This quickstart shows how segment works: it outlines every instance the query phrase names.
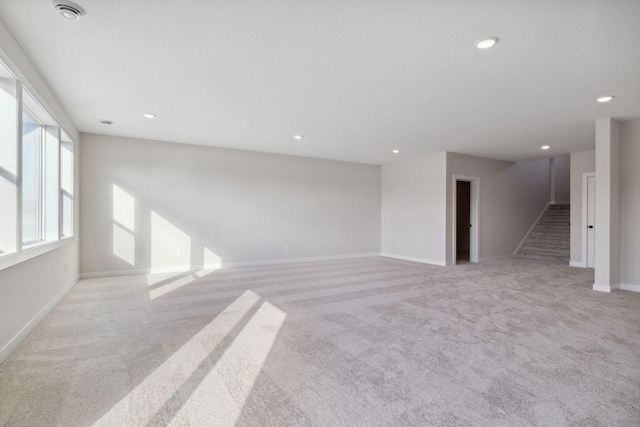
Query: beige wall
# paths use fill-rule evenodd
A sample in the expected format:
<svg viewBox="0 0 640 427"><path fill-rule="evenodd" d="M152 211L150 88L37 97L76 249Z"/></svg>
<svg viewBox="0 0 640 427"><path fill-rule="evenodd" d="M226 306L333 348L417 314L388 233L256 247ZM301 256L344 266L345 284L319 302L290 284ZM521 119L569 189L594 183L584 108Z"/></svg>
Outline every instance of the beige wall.
<svg viewBox="0 0 640 427"><path fill-rule="evenodd" d="M570 191L571 171L570 173L571 166L570 155L566 155L562 156L554 157L555 177L555 201L559 204L570 203Z"/></svg>
<svg viewBox="0 0 640 427"><path fill-rule="evenodd" d="M620 279L623 288L632 289L640 292L640 169L638 165L640 165L640 119L621 122L621 224Z"/></svg>
<svg viewBox="0 0 640 427"><path fill-rule="evenodd" d="M382 254L390 256L441 265L451 264L453 260L453 174L480 178L479 211L479 257L481 261L511 256L537 218L549 201L549 163L547 159L516 163L451 153L440 153L425 157L382 166Z"/></svg>
<svg viewBox="0 0 640 427"><path fill-rule="evenodd" d="M441 265L445 264L446 186L445 182L446 166L446 153L439 153L428 156L382 166L382 251L384 255Z"/></svg>
<svg viewBox="0 0 640 427"><path fill-rule="evenodd" d="M570 157L571 167L571 208L570 219L571 223L570 230L571 235L570 252L570 264L574 266L579 266L586 267L586 260L582 260L582 233L587 224L583 224L582 212L583 182L583 173L595 173L595 150L584 151L571 153Z"/></svg>
<svg viewBox="0 0 640 427"><path fill-rule="evenodd" d="M453 196L454 175L479 177L479 262L511 256L545 207L549 201L549 161L545 159L514 163L447 152L447 177L446 182L447 194L446 259L448 264L453 263L453 211L454 213Z"/></svg>
<svg viewBox="0 0 640 427"><path fill-rule="evenodd" d="M0 364L38 322L72 286L76 281L78 274L78 221L76 220L75 238L68 241L63 246L4 269L0 270ZM42 77L4 23L0 19L0 58L34 96L52 115L74 141L78 142L78 132L70 119ZM75 185L76 205L75 217L78 218L78 147L76 143L76 174Z"/></svg>
<svg viewBox="0 0 640 427"><path fill-rule="evenodd" d="M380 253L380 166L333 161L89 134L82 134L82 158L81 179L83 183L81 262L81 273L184 270L204 266L229 265L303 258Z"/></svg>

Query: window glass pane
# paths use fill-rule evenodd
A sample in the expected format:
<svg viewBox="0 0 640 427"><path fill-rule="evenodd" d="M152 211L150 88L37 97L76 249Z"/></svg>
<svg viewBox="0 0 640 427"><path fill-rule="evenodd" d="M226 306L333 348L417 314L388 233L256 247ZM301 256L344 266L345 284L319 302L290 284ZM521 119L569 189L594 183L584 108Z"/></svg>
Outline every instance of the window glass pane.
<svg viewBox="0 0 640 427"><path fill-rule="evenodd" d="M17 164L17 149L18 145L17 118L18 111L17 96L17 82L5 67L0 63L0 257L10 253L16 252L17 232Z"/></svg>
<svg viewBox="0 0 640 427"><path fill-rule="evenodd" d="M41 177L40 173L41 169L41 126L29 112L23 110L22 121L22 198L22 239L23 245L29 244L42 240L41 229Z"/></svg>
<svg viewBox="0 0 640 427"><path fill-rule="evenodd" d="M43 128L44 142L44 154L43 158L44 162L43 199L44 231L44 240L50 241L59 239L60 189L59 162L60 164L60 130L58 126L47 126Z"/></svg>
<svg viewBox="0 0 640 427"><path fill-rule="evenodd" d="M68 237L73 235L73 209L74 187L74 162L73 143L63 131L61 134L60 161L61 175L60 173L61 183L62 223L62 237Z"/></svg>

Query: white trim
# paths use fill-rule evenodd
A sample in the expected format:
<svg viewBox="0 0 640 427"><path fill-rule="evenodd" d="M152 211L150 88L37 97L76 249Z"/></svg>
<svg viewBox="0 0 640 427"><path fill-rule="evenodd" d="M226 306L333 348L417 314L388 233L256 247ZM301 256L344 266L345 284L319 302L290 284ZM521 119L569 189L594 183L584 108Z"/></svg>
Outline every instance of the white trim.
<svg viewBox="0 0 640 427"><path fill-rule="evenodd" d="M640 292L640 285L628 284L621 284L620 287L620 289L633 292Z"/></svg>
<svg viewBox="0 0 640 427"><path fill-rule="evenodd" d="M596 291L611 293L612 292L612 288L609 286L603 285L599 285L594 283L593 286L593 290Z"/></svg>
<svg viewBox="0 0 640 427"><path fill-rule="evenodd" d="M448 264L444 261L440 261L422 258L412 257L395 254L389 253L381 253L380 256L397 259L427 264L442 266L446 266Z"/></svg>
<svg viewBox="0 0 640 427"><path fill-rule="evenodd" d="M380 253L358 253L354 254L335 255L312 257L292 258L271 260L251 261L246 262L222 263L222 268L247 267L254 266L273 265L294 263L303 262L309 262L331 260L349 259L356 258L360 258L380 256Z"/></svg>
<svg viewBox="0 0 640 427"><path fill-rule="evenodd" d="M581 235L581 251L582 263L584 264L584 268L587 268L587 249L588 241L587 243L588 223L588 178L597 176L594 171L589 173L582 173L582 202Z"/></svg>
<svg viewBox="0 0 640 427"><path fill-rule="evenodd" d="M515 255L527 239L530 234L536 225L549 207L549 206L553 203L549 202L547 204L536 220L525 235L523 239L522 239L520 243L515 250L512 255Z"/></svg>
<svg viewBox="0 0 640 427"><path fill-rule="evenodd" d="M556 197L556 177L555 162L555 158L549 158L549 184L550 200L549 204L554 205L556 204L555 195Z"/></svg>
<svg viewBox="0 0 640 427"><path fill-rule="evenodd" d="M455 265L457 260L457 241L456 237L457 219L457 181L463 181L470 182L470 221L471 225L470 236L470 249L469 258L470 262L475 263L479 261L479 211L480 177L452 174L453 181L452 188L452 207L451 246L452 250L451 257L451 261L447 261L444 265Z"/></svg>
<svg viewBox="0 0 640 427"><path fill-rule="evenodd" d="M621 289L620 285L611 286L607 285L601 285L593 283L593 290L598 291L610 293L617 290Z"/></svg>
<svg viewBox="0 0 640 427"><path fill-rule="evenodd" d="M0 351L0 364L2 364L6 359L15 349L28 335L38 324L62 299L73 287L78 281L80 277L76 276L35 316L12 338L9 341Z"/></svg>
<svg viewBox="0 0 640 427"><path fill-rule="evenodd" d="M571 261L569 263L570 268L571 267L587 268L586 267L586 263L582 261L577 262Z"/></svg>
<svg viewBox="0 0 640 427"><path fill-rule="evenodd" d="M295 258L241 262L221 263L221 265L205 265L191 266L187 269L173 268L169 267L165 268L143 269L116 270L108 271L81 273L80 279L103 277L164 273L174 273L204 270L215 270L219 269L258 266L275 265L303 262L308 262L345 259L360 258L380 256L380 253L358 253L351 254L311 257Z"/></svg>
<svg viewBox="0 0 640 427"><path fill-rule="evenodd" d="M25 249L21 251L7 254L0 257L0 270L4 269L23 262L67 245L73 242L74 238L72 236L58 240L44 243Z"/></svg>

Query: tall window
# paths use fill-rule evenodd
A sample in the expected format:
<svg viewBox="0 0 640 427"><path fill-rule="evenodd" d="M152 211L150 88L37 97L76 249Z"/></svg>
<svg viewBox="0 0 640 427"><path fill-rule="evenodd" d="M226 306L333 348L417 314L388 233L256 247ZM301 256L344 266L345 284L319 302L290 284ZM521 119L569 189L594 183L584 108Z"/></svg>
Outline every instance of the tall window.
<svg viewBox="0 0 640 427"><path fill-rule="evenodd" d="M18 208L17 204L18 196L17 188L18 184L18 150L17 143L18 137L17 118L18 106L17 93L18 83L8 70L0 63L0 256L16 252L17 244Z"/></svg>
<svg viewBox="0 0 640 427"><path fill-rule="evenodd" d="M62 216L61 227L61 237L69 237L73 235L73 210L74 188L74 156L73 143L63 131L61 134L61 142L60 163L61 171L60 175L61 179L60 185L61 197L61 212Z"/></svg>
<svg viewBox="0 0 640 427"><path fill-rule="evenodd" d="M13 253L59 240L73 235L74 167L73 143L51 116L4 66L0 63L0 258Z"/></svg>
<svg viewBox="0 0 640 427"><path fill-rule="evenodd" d="M41 173L42 169L41 152L41 127L27 110L23 110L22 121L22 183L21 187L22 203L22 242L24 246L36 243L43 240L42 231L41 188Z"/></svg>

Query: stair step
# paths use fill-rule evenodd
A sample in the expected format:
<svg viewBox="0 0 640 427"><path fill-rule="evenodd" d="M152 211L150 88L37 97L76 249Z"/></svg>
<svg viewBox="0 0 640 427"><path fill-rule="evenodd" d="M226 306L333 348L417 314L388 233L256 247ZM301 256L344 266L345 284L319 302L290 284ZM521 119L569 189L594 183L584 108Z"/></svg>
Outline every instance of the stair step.
<svg viewBox="0 0 640 427"><path fill-rule="evenodd" d="M550 205L540 218L531 231L531 232L516 254L516 257L562 263L568 263L570 256L570 205Z"/></svg>
<svg viewBox="0 0 640 427"><path fill-rule="evenodd" d="M536 227L541 227L539 226L551 228L566 227L570 227L570 222L568 221L553 221L543 222L541 221L536 224Z"/></svg>
<svg viewBox="0 0 640 427"><path fill-rule="evenodd" d="M567 224L537 224L531 232L548 233L552 233L563 232L570 233L570 226Z"/></svg>
<svg viewBox="0 0 640 427"><path fill-rule="evenodd" d="M542 217L538 223L540 224L559 223L565 223L569 224L570 221L568 217L558 217L551 216L547 217Z"/></svg>
<svg viewBox="0 0 640 427"><path fill-rule="evenodd" d="M557 204L555 205L549 205L547 211L566 210L569 211L570 209L570 204Z"/></svg>
<svg viewBox="0 0 640 427"><path fill-rule="evenodd" d="M568 239L564 238L544 237L546 238L531 237L527 239L527 240L523 246L527 245L536 246L548 247L563 248L570 248L570 243Z"/></svg>
<svg viewBox="0 0 640 427"><path fill-rule="evenodd" d="M545 212L542 216L542 218L570 218L571 216L571 212L567 211L547 211L549 212Z"/></svg>
<svg viewBox="0 0 640 427"><path fill-rule="evenodd" d="M526 253L537 253L546 255L563 256L569 256L570 252L570 247L563 248L559 247L546 246L530 245L526 244L521 247L519 252Z"/></svg>
<svg viewBox="0 0 640 427"><path fill-rule="evenodd" d="M521 258L538 260L554 262L567 264L569 261L569 256L564 257L560 256L542 254L538 253L529 252L525 253L520 253L516 254L516 257Z"/></svg>
<svg viewBox="0 0 640 427"><path fill-rule="evenodd" d="M555 250L547 248L530 248L522 247L518 252L518 254L536 254L548 256L563 257L569 257L570 253L569 249L563 250Z"/></svg>

